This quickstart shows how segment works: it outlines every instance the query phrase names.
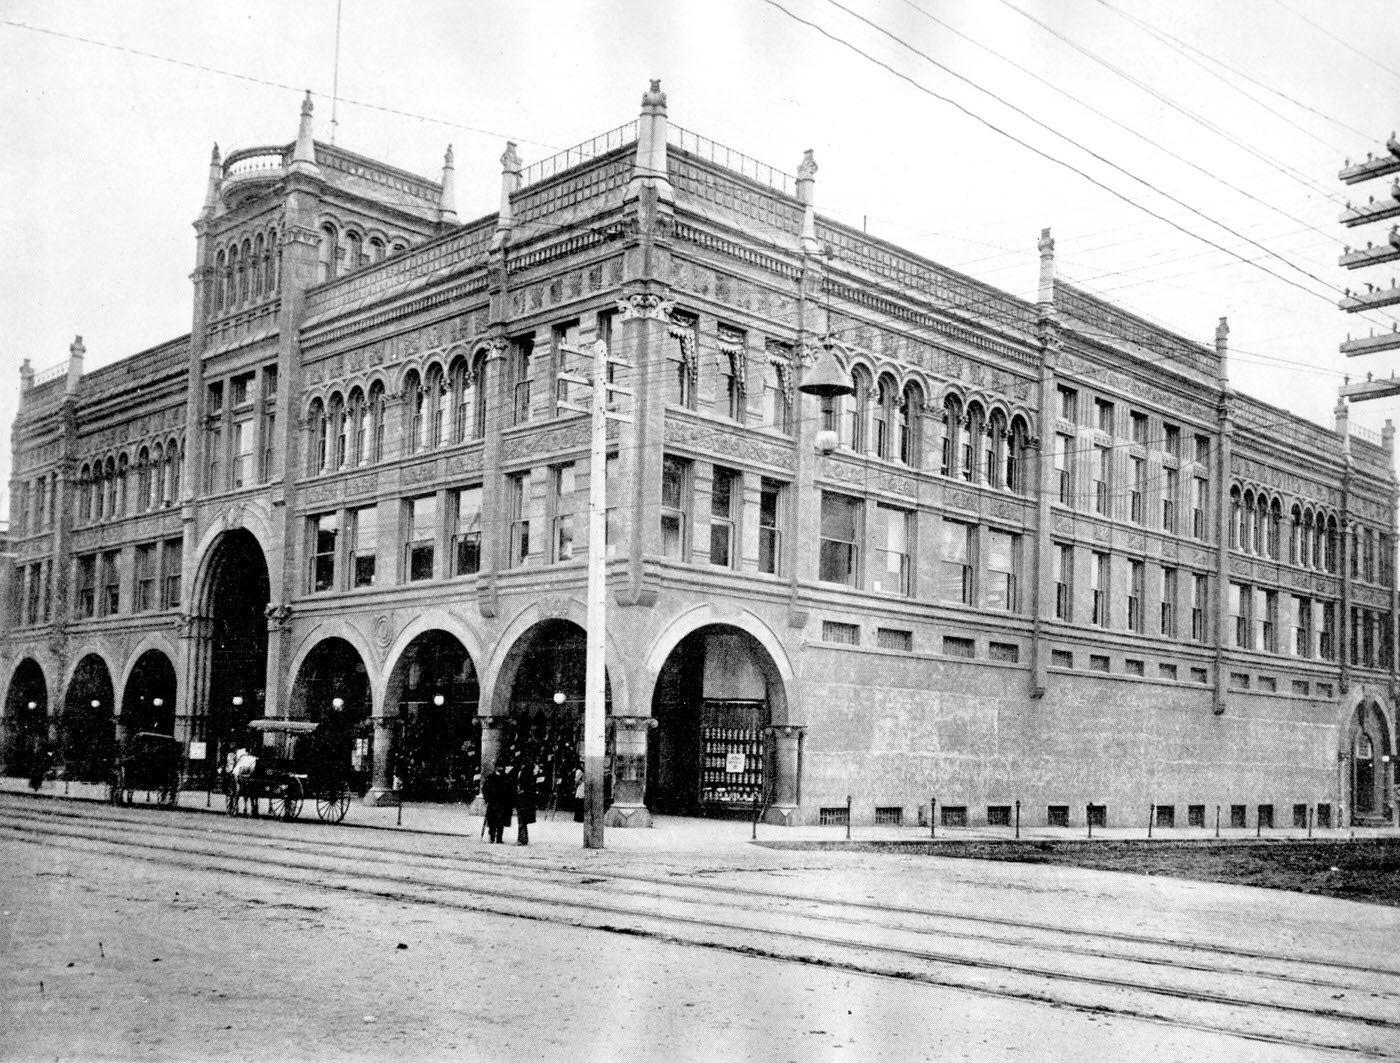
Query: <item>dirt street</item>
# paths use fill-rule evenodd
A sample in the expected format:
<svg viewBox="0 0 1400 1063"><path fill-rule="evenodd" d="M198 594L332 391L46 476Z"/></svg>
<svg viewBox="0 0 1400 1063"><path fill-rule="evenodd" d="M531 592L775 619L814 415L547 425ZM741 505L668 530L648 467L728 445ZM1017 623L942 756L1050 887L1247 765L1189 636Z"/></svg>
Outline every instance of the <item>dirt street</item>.
<svg viewBox="0 0 1400 1063"><path fill-rule="evenodd" d="M623 934L282 884L215 871L179 872L124 855L84 853L7 839L0 842L0 1058L7 1060L568 1060L572 1061L853 1060L1199 1060L1314 1059L1307 1050L1170 1025L634 937Z"/></svg>

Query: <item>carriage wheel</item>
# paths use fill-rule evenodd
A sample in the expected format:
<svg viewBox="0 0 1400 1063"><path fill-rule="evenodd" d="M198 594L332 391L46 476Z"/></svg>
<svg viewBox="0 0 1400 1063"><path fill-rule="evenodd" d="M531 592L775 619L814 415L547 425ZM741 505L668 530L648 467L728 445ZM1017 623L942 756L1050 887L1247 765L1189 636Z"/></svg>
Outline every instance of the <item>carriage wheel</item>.
<svg viewBox="0 0 1400 1063"><path fill-rule="evenodd" d="M158 804L163 807L172 808L176 806L178 795L178 778L173 776L165 781L158 794Z"/></svg>
<svg viewBox="0 0 1400 1063"><path fill-rule="evenodd" d="M348 788L341 787L336 790L317 797L316 804L318 817L325 822L334 824L342 821L346 815L350 801L351 795Z"/></svg>
<svg viewBox="0 0 1400 1063"><path fill-rule="evenodd" d="M269 812L274 817L289 821L298 818L303 802L303 795L300 780L291 776L285 782L278 793L269 797Z"/></svg>

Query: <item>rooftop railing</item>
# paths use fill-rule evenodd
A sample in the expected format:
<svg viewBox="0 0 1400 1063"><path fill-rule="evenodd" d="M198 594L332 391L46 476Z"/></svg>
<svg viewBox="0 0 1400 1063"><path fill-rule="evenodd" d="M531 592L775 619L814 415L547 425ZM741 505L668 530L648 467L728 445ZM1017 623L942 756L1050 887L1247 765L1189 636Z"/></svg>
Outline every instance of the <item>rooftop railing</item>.
<svg viewBox="0 0 1400 1063"><path fill-rule="evenodd" d="M286 146L263 146L237 150L230 153L223 163L223 180L253 174L280 172L285 168Z"/></svg>
<svg viewBox="0 0 1400 1063"><path fill-rule="evenodd" d="M69 364L69 358L34 375L33 386L39 386L63 378L67 375Z"/></svg>
<svg viewBox="0 0 1400 1063"><path fill-rule="evenodd" d="M636 140L638 133L638 122L634 120L526 167L521 172L521 189L539 183L582 163L614 150Z"/></svg>
<svg viewBox="0 0 1400 1063"><path fill-rule="evenodd" d="M793 176L707 138L691 132L673 124L667 124L667 143L712 163L737 172L750 179L768 186L786 195L794 196L796 180Z"/></svg>
<svg viewBox="0 0 1400 1063"><path fill-rule="evenodd" d="M1382 446L1382 437L1379 431L1357 424L1349 424L1348 429L1351 436L1355 437L1378 446Z"/></svg>

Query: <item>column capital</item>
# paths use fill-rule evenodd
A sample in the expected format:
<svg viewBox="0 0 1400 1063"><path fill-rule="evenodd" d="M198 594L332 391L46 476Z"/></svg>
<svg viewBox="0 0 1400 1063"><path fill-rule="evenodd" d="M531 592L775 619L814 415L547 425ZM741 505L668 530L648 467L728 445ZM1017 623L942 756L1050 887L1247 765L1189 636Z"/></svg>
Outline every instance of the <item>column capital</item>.
<svg viewBox="0 0 1400 1063"><path fill-rule="evenodd" d="M799 737L807 731L809 725L789 724L778 724L765 727L765 733L777 737L783 737L788 738Z"/></svg>

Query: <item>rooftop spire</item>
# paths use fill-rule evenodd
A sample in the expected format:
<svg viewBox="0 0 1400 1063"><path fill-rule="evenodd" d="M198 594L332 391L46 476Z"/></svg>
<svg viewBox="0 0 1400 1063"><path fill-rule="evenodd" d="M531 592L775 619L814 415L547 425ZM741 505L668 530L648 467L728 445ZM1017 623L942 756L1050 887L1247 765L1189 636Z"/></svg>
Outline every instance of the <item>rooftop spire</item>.
<svg viewBox="0 0 1400 1063"><path fill-rule="evenodd" d="M200 217L210 217L216 212L219 201L219 190L222 179L222 168L220 152L216 142L212 148L206 194Z"/></svg>
<svg viewBox="0 0 1400 1063"><path fill-rule="evenodd" d="M1043 305L1053 304L1055 279L1054 260L1055 244L1050 227L1042 228L1037 245L1040 256L1040 264L1038 294L1038 302Z"/></svg>
<svg viewBox="0 0 1400 1063"><path fill-rule="evenodd" d="M1220 316L1215 332L1215 347L1218 360L1218 381L1221 388L1225 389L1229 387L1228 374L1228 342L1229 328L1227 316Z"/></svg>
<svg viewBox="0 0 1400 1063"><path fill-rule="evenodd" d="M624 201L635 198L643 187L655 188L659 199L674 202L674 194L667 173L667 97L661 89L659 79L651 79L649 90L644 94L638 125L638 139L633 174L624 197Z"/></svg>
<svg viewBox="0 0 1400 1063"><path fill-rule="evenodd" d="M510 198L520 187L522 166L514 141L508 141L505 150L500 158L502 170L501 199L495 233L492 243L492 250L496 250L508 242L513 226L513 216Z"/></svg>
<svg viewBox="0 0 1400 1063"><path fill-rule="evenodd" d="M319 173L315 158L315 150L312 119L313 105L310 91L308 89L301 105L299 127L293 157L289 172L294 173L304 172L314 174Z"/></svg>
<svg viewBox="0 0 1400 1063"><path fill-rule="evenodd" d="M813 149L806 149L797 169L796 192L798 199L804 204L804 210L801 237L803 251L807 254L819 254L822 246L815 233L814 198L815 176L818 170Z"/></svg>
<svg viewBox="0 0 1400 1063"><path fill-rule="evenodd" d="M446 149L442 171L441 186L438 207L438 222L447 223L455 224L458 220L455 208L455 174L453 156L453 148L450 143Z"/></svg>

